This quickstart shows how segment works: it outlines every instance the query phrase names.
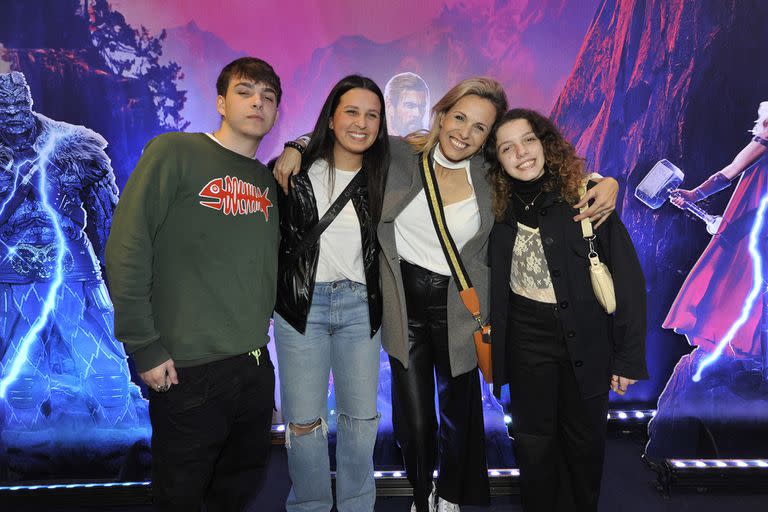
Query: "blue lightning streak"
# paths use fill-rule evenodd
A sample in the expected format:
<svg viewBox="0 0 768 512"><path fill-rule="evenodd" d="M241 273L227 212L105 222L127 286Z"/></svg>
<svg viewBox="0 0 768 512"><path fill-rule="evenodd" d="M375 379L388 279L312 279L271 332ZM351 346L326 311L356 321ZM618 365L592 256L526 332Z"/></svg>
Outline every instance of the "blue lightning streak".
<svg viewBox="0 0 768 512"><path fill-rule="evenodd" d="M24 167L27 163L34 162L33 160L24 160L15 166L13 185L7 197L0 206L0 217L2 215L8 205L15 195L18 188L20 175L19 170ZM4 261L8 259L14 255L16 251L16 246L11 247L0 240L1 244L8 249L7 253L3 260ZM34 173L34 167L32 167L27 175L22 178L22 183L28 182Z"/></svg>
<svg viewBox="0 0 768 512"><path fill-rule="evenodd" d="M56 238L57 248L55 275L48 292L41 313L21 340L15 357L10 365L10 369L0 383L0 399L5 399L8 387L19 375L22 367L27 361L30 348L47 322L51 313L55 308L55 299L63 280L62 272L64 255L66 250L65 239L57 218L57 212L49 205L46 186L46 164L50 161L48 157L56 144L58 137L52 134L40 150L38 159L39 177L39 190L42 203L44 209L51 219ZM3 206L7 205L7 200Z"/></svg>
<svg viewBox="0 0 768 512"><path fill-rule="evenodd" d="M768 194L761 199L755 222L750 232L749 250L753 263L753 286L745 301L740 315L727 332L714 351L701 361L695 374L691 379L695 382L700 382L703 370L716 361L732 340L736 333L748 319L757 297L762 293L764 285L762 270L762 256L759 250L759 237L763 227L765 210L768 205Z"/></svg>
<svg viewBox="0 0 768 512"><path fill-rule="evenodd" d="M8 204L13 198L16 192L18 186L19 170L24 164L28 162L26 159L25 161L18 165L14 173L14 177L13 186L10 192L5 200L0 207L0 215L2 215L5 209Z"/></svg>

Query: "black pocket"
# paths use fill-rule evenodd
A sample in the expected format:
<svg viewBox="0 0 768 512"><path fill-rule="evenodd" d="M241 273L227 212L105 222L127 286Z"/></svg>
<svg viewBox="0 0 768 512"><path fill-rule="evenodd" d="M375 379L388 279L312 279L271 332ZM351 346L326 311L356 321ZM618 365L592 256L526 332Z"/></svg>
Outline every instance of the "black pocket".
<svg viewBox="0 0 768 512"><path fill-rule="evenodd" d="M179 384L172 385L167 392L159 393L155 393L155 396L161 396L164 401L169 412L183 412L201 406L206 402L208 395L208 375L209 365L205 364L199 366L176 369Z"/></svg>

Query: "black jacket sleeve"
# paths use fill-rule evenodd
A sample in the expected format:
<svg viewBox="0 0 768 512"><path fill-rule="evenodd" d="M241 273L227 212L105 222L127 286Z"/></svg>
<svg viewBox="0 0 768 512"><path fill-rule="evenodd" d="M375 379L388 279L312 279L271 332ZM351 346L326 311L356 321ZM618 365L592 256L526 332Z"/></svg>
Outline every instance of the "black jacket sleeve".
<svg viewBox="0 0 768 512"><path fill-rule="evenodd" d="M613 351L611 370L612 374L633 379L648 379L645 344L647 328L646 286L641 266L630 236L617 214L613 214L604 227L604 232L602 245L608 260L607 264L613 277L617 306L612 325Z"/></svg>

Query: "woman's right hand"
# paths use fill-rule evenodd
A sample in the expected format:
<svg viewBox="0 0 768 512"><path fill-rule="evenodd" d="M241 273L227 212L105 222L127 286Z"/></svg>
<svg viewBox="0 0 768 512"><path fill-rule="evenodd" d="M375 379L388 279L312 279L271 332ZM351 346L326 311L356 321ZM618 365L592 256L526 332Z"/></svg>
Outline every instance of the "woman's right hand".
<svg viewBox="0 0 768 512"><path fill-rule="evenodd" d="M278 158L273 169L273 174L278 183L286 194L288 194L290 179L292 175L298 174L301 164L301 153L297 150L290 147L286 147Z"/></svg>
<svg viewBox="0 0 768 512"><path fill-rule="evenodd" d="M676 189L671 192L670 197L670 202L679 208L683 209L686 202L692 204L697 201L696 195L694 191L681 189Z"/></svg>

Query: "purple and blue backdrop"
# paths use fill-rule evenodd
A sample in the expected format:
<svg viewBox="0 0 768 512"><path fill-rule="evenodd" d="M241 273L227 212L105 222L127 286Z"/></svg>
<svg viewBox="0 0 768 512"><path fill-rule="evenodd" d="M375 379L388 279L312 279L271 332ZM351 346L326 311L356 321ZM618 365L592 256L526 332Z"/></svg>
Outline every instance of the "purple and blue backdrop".
<svg viewBox="0 0 768 512"><path fill-rule="evenodd" d="M768 396L760 338L761 294L750 303L751 290L761 287L759 255L746 249L751 236L761 238L759 200L767 192L763 159L746 169L719 233L711 238L704 224L667 203L654 211L634 197L635 188L659 159L668 159L686 172L683 186L690 189L727 164L748 142L759 102L767 99L768 67L760 64L768 5L760 1L629 0L465 1L301 2L286 9L284 2L230 2L123 0L65 0L52 2L4 1L0 18L0 73L20 72L0 83L0 114L8 116L10 91L20 92L28 84L40 138L26 153L3 142L15 127L8 117L0 118L0 251L0 314L0 480L125 476L126 467L146 467L150 431L145 402L131 380L122 348L112 337L111 308L99 270L112 209L147 140L163 131L212 131L218 126L214 83L221 66L242 55L255 55L272 63L284 83L280 120L258 150L261 161L276 156L284 141L309 130L331 85L348 72L366 74L383 86L399 72L417 73L427 84L433 102L459 80L474 75L491 75L505 86L512 106L526 106L550 114L594 170L620 180L618 210L636 245L646 275L649 301L648 361L651 378L632 387L627 396L611 396L612 407L654 407L661 394L647 453L655 457L723 455L753 457L768 455L768 441L756 434L768 421ZM491 466L515 464L504 430L502 405L492 400L486 389ZM397 464L391 434L386 359L382 357L380 464ZM44 187L29 189L34 174L68 197L73 206L63 209L49 202ZM712 213L724 212L732 189L713 196L704 207ZM49 239L31 240L30 214L48 228ZM682 284L710 242L675 308L683 312L666 318ZM74 233L63 246L55 227L70 226ZM689 341L673 327L700 346L692 355ZM90 179L94 165L101 171L99 180ZM707 254L717 250L726 255L714 260Z"/></svg>

